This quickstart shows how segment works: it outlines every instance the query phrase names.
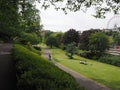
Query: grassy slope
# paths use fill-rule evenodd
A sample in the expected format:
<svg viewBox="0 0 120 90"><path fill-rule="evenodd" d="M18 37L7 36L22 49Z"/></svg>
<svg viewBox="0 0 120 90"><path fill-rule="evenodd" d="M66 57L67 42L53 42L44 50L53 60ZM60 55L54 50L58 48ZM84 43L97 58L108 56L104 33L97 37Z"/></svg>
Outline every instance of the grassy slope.
<svg viewBox="0 0 120 90"><path fill-rule="evenodd" d="M16 72L17 78L17 86L18 90L84 90L83 88L79 87L74 78L72 77L68 74L58 68L51 63L47 60L41 57L37 54L20 45L14 45L13 50L13 54L14 60L16 64L16 66L17 74Z"/></svg>
<svg viewBox="0 0 120 90"><path fill-rule="evenodd" d="M74 56L74 60L72 59L67 59L69 58L65 56L65 52L59 49L51 49L52 54L54 59L60 63L76 71L81 74L86 76L92 79L105 85L113 89L114 90L120 90L120 67L117 67L110 65L98 62L97 62L93 60L86 59L78 56ZM88 65L79 64L80 59L81 60L86 60L88 63Z"/></svg>

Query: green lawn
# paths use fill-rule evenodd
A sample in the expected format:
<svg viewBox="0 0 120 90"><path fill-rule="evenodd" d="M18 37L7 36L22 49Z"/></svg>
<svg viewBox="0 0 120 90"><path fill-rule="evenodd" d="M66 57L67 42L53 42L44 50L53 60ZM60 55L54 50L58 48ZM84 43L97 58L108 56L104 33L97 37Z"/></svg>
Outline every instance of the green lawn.
<svg viewBox="0 0 120 90"><path fill-rule="evenodd" d="M95 60L86 59L78 56L74 56L74 59L69 59L65 54L65 52L59 49L51 49L52 55L54 59L55 60L61 64L63 64L63 65L68 67L77 72L94 80L105 85L113 90L120 90L120 67L118 67L102 63L94 61ZM84 65L79 63L80 60L86 60L88 63L88 65Z"/></svg>

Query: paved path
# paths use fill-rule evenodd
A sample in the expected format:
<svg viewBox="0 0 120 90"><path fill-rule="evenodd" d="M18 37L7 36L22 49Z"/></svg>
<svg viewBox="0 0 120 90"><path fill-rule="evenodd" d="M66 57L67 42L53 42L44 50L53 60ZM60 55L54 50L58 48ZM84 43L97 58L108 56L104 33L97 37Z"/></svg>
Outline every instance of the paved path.
<svg viewBox="0 0 120 90"><path fill-rule="evenodd" d="M86 88L88 90L111 90L105 86L94 81L84 76L83 76L76 72L58 63L54 61L52 61L55 65L64 71L68 73L74 77L78 83L78 85L79 83L81 87L82 86ZM46 47L44 50L44 52L43 56L48 59L48 56L50 52Z"/></svg>
<svg viewBox="0 0 120 90"><path fill-rule="evenodd" d="M0 90L15 90L15 79L16 81L15 76L15 70L13 62L11 59L11 55L12 57L11 52L12 44L0 44Z"/></svg>

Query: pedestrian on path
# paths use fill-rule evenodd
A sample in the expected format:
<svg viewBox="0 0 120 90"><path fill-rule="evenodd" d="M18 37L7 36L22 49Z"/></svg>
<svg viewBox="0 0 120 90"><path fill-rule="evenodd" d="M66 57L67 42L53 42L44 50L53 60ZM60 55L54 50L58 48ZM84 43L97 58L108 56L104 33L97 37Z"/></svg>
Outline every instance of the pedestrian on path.
<svg viewBox="0 0 120 90"><path fill-rule="evenodd" d="M51 62L51 54L49 52L49 59Z"/></svg>

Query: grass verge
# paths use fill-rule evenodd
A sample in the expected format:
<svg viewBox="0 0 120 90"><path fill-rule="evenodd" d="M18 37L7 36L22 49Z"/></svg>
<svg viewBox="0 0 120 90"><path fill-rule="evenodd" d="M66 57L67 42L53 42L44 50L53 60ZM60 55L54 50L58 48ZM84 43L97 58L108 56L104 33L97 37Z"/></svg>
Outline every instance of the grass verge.
<svg viewBox="0 0 120 90"><path fill-rule="evenodd" d="M52 55L52 56L54 59L55 60L61 64L68 67L69 68L81 74L94 80L105 85L113 90L120 90L120 67L113 66L111 65L98 62L97 61L84 58L78 56L74 56L74 59L70 59L66 56L64 51L59 49L51 49ZM86 61L87 61L88 65L80 64L80 62L81 60Z"/></svg>

